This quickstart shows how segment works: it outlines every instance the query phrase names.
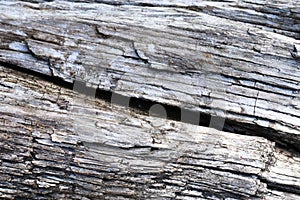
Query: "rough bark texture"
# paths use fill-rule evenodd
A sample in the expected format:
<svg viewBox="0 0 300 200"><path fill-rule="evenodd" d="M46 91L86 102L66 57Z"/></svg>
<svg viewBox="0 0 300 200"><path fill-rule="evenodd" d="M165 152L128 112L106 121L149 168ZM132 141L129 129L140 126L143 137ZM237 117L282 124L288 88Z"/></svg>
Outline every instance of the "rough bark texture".
<svg viewBox="0 0 300 200"><path fill-rule="evenodd" d="M300 199L300 158L299 154L300 136L300 65L300 18L299 1L271 1L249 0L213 1L157 0L93 1L0 1L0 192L0 198L19 199L225 199ZM134 98L148 100L194 112L191 119L181 118L185 123L150 116L139 110L114 106L107 102L93 97L96 87L103 94L108 91L113 93L111 101L119 101L113 96L121 93L126 104ZM224 130L233 133L224 132L192 124L198 124L200 113L226 118ZM83 93L91 93L90 98L72 90L72 84L77 85L81 81L89 88L81 88Z"/></svg>
<svg viewBox="0 0 300 200"><path fill-rule="evenodd" d="M0 193L0 198L33 199L49 199L53 198L72 199L179 199L221 199L225 198L242 199L298 199L300 186L299 155L290 153L276 147L274 143L260 137L238 135L231 133L222 132L209 128L138 114L133 110L112 106L104 101L84 96L34 77L26 75L1 67L0 72L1 81L0 85L1 105L0 136L1 140Z"/></svg>
<svg viewBox="0 0 300 200"><path fill-rule="evenodd" d="M80 79L86 82L92 87L97 87L130 97L144 98L158 102L224 117L235 127L235 122L242 123L254 132L263 132L256 127L265 127L267 137L299 147L300 143L299 128L300 121L299 114L299 81L300 77L299 66L299 7L299 1L278 1L274 2L253 0L254 1L230 1L226 2L206 1L169 1L157 1L96 1L92 3L58 1L47 3L28 3L16 1L1 1L1 39L0 61L13 64L70 82Z"/></svg>

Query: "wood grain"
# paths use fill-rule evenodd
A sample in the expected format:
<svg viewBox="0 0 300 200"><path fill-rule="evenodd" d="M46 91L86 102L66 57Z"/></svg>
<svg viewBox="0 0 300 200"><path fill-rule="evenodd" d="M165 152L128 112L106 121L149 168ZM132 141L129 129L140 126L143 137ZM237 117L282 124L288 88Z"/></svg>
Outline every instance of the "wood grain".
<svg viewBox="0 0 300 200"><path fill-rule="evenodd" d="M258 127L268 129L266 136L278 142L300 147L299 130L300 119L299 114L299 82L300 78L298 53L299 49L299 1L278 1L274 2L264 1L195 1L188 3L190 1L171 0L162 2L149 0L147 1L57 1L34 3L15 1L1 1L0 6L1 12L0 61L42 73L49 76L61 78L65 81L72 83L77 80L83 81L92 87L96 87L130 97L142 98L169 105L226 118L234 124L241 124L254 132L263 133Z"/></svg>
<svg viewBox="0 0 300 200"><path fill-rule="evenodd" d="M235 0L224 1L148 0L100 0L92 1L84 0L66 1L62 0L46 1L40 0L16 1L0 1L0 199L268 199L299 199L300 192L300 84L300 18L299 1ZM181 110L181 122L154 116L140 109L116 106L116 101L125 104L137 99L139 103L146 101ZM198 126L199 120L203 120L202 114L211 115L209 127ZM95 98L96 91L101 91L100 96L108 93L113 96L109 101L103 101L106 97ZM227 132L214 129L215 122L219 122ZM192 116L184 112L194 112Z"/></svg>
<svg viewBox="0 0 300 200"><path fill-rule="evenodd" d="M1 199L222 199L226 198L237 199L299 199L300 177L299 165L300 159L299 154L291 153L277 147L271 142L261 137L239 135L231 133L221 132L214 129L138 114L135 110L114 106L109 103L79 94L35 77L11 70L0 66L0 114L0 195ZM62 107L62 102L67 102L67 106Z"/></svg>

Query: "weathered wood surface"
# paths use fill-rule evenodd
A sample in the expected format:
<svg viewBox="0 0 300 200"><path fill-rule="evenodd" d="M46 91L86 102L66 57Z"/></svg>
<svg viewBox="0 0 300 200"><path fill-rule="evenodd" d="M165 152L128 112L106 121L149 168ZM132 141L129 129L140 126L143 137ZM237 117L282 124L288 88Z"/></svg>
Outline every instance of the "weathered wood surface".
<svg viewBox="0 0 300 200"><path fill-rule="evenodd" d="M191 199L299 199L300 181L300 154L290 153L277 147L274 143L262 137L246 136L223 132L208 128L139 114L134 110L113 106L109 103L79 94L35 77L0 66L0 199L7 199Z"/></svg>
<svg viewBox="0 0 300 200"><path fill-rule="evenodd" d="M0 1L0 61L4 64L8 63L39 72L49 76L59 77L68 82L78 79L86 81L91 87L97 87L130 97L143 98L166 104L225 117L231 122L234 132L236 124L251 128L253 133L263 134L259 127L266 128L265 135L275 141L290 144L297 148L300 144L300 118L299 91L300 87L299 54L300 49L299 42L300 21L299 0L283 1L238 0L226 1L196 1L174 0L159 1L151 0L141 1L135 0L125 1L31 1L41 3L32 3L17 1Z"/></svg>
<svg viewBox="0 0 300 200"><path fill-rule="evenodd" d="M300 199L300 155L289 147L300 148L300 103L299 99L300 61L300 18L299 1L271 1L249 0L213 1L157 0L93 1L0 1L0 199L230 199ZM226 125L232 126L231 131L239 134L221 132L210 128L148 116L141 111L113 106L108 102L79 94L68 87L79 80L87 83L89 87L110 91L114 93L180 107L227 118ZM57 78L61 79L60 87Z"/></svg>

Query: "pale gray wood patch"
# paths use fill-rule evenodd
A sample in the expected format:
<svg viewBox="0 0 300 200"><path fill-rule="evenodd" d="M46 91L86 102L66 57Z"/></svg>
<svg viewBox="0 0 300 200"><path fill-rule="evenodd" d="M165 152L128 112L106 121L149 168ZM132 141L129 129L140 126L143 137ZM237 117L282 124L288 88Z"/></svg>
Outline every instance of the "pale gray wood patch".
<svg viewBox="0 0 300 200"><path fill-rule="evenodd" d="M138 114L135 110L114 106L106 102L82 95L32 76L5 68L0 66L0 114L0 143L1 147L0 156L0 197L6 199L20 198L41 199L165 199L282 199L299 198L300 178L299 164L300 160L299 154L291 153L276 147L274 143L262 137L240 135L218 131L214 129ZM68 102L68 107L60 107L61 102Z"/></svg>
<svg viewBox="0 0 300 200"><path fill-rule="evenodd" d="M298 0L269 2L265 1L230 1L226 2L204 1L173 1L92 1L79 1L75 2L60 1L33 3L15 1L11 2L4 1L0 3L1 14L1 35L0 58L1 62L12 64L51 76L59 77L68 82L80 79L86 82L91 86L110 91L130 97L144 98L161 103L180 107L224 117L235 122L270 129L272 137L279 139L281 135L287 134L290 139L283 141L299 147L299 101L299 61L298 57L299 35Z"/></svg>
<svg viewBox="0 0 300 200"><path fill-rule="evenodd" d="M299 85L300 18L299 1L232 0L228 1L145 0L49 1L38 0L17 1L0 1L0 198L9 199L208 199L299 199L300 179L299 154L289 147L300 148ZM112 105L108 102L85 96L67 88L70 84L81 80L94 90L87 92L92 96L96 88L123 95L129 98L135 97L226 118L234 128L244 128L249 136L224 132L210 128L148 116L141 111ZM53 84L59 77L66 87ZM44 81L32 75L44 77Z"/></svg>

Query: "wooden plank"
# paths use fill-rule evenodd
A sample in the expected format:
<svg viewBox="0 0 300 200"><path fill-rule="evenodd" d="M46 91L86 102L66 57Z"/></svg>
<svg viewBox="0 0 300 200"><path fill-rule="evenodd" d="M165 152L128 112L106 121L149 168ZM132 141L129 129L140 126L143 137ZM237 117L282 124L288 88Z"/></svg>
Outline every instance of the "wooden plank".
<svg viewBox="0 0 300 200"><path fill-rule="evenodd" d="M300 154L288 152L277 147L273 143L262 137L240 135L218 131L214 129L143 115L132 109L114 106L107 102L80 94L36 77L0 66L0 199L147 199L222 199L226 198L237 199L298 199L300 186Z"/></svg>
<svg viewBox="0 0 300 200"><path fill-rule="evenodd" d="M233 127L233 131L238 132L236 126L251 127L246 131L261 135L266 130L265 136L279 142L292 145L296 148L300 146L299 89L300 78L298 53L299 49L299 1L293 0L288 3L281 1L274 2L253 0L249 1L185 1L181 0L157 1L99 1L92 3L59 1L38 3L32 3L17 1L0 1L0 8L0 61L4 64L11 64L28 69L72 83L77 80L82 80L92 87L96 87L130 97L142 98L165 104L227 118Z"/></svg>

